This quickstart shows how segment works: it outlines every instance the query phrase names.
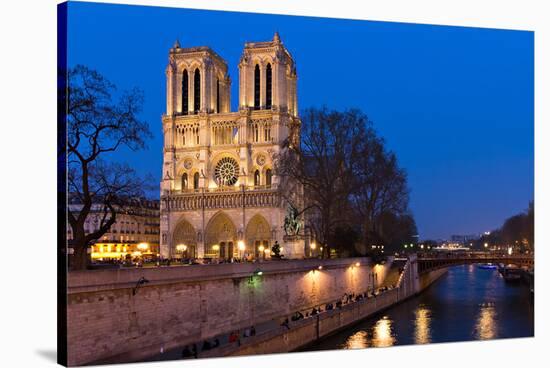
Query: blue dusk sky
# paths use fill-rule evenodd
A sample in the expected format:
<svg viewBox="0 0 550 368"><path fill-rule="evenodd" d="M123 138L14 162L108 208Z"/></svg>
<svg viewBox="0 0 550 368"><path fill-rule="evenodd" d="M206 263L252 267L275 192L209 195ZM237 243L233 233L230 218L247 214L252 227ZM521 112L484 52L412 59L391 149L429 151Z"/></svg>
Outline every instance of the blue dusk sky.
<svg viewBox="0 0 550 368"><path fill-rule="evenodd" d="M276 30L297 63L299 108L327 106L332 109L359 108L367 114L408 173L411 196L410 206L416 220L421 239L447 238L452 234L474 234L497 228L508 217L525 209L534 196L534 32L303 17L71 2L68 13L68 65L83 64L100 72L121 89L140 88L146 93L142 118L149 123L153 136L146 151L134 152L124 150L112 155L112 160L127 161L142 174L152 174L158 184L160 179L162 159L161 115L165 112L165 72L169 49L177 38L183 47L208 45L227 61L232 82L232 111L236 110L238 102L238 62L245 42L271 40Z"/></svg>

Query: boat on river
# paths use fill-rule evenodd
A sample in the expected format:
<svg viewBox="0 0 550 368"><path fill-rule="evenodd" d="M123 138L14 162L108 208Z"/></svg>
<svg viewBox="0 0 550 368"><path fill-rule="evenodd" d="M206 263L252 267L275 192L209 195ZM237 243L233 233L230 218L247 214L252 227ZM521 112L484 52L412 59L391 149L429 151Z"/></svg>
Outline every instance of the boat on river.
<svg viewBox="0 0 550 368"><path fill-rule="evenodd" d="M498 268L497 265L490 263L487 263L483 264L479 264L478 267L480 269L496 269Z"/></svg>
<svg viewBox="0 0 550 368"><path fill-rule="evenodd" d="M506 282L513 282L521 280L522 276L522 269L513 264L509 264L505 266L500 268L499 267L499 271Z"/></svg>

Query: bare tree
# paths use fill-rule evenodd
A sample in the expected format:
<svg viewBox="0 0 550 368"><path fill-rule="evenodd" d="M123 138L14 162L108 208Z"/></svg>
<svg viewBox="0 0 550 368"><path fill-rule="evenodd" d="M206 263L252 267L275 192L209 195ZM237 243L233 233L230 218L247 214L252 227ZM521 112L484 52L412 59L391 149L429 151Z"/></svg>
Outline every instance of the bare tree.
<svg viewBox="0 0 550 368"><path fill-rule="evenodd" d="M323 249L323 256L330 255L330 250L335 247L343 254L355 254L354 243L358 240L369 246L372 241L394 242L396 238L405 238L416 234L408 234L417 230L414 220L408 210L409 193L405 171L399 167L395 154L386 150L384 141L376 133L366 115L358 110L332 111L324 109L307 109L303 115L301 130L301 140L299 144L288 144L281 152L276 160L276 169L282 183L281 190L283 196L290 196L297 191L302 192L304 197L302 208L307 225ZM396 226L402 226L407 230L397 234ZM357 231L361 232L360 240L356 237Z"/></svg>
<svg viewBox="0 0 550 368"><path fill-rule="evenodd" d="M138 118L143 101L142 91L136 89L121 93L115 100L116 87L99 73L79 64L68 71L67 110L67 134L68 190L70 199L79 203L78 210L68 209L68 222L72 229L74 256L73 269L85 269L89 260L87 252L88 246L107 232L116 219L116 214L122 207L138 198L143 197L146 181L138 179L133 169L127 165L114 162L108 156L122 146L134 150L145 148L145 139L151 136L147 123ZM92 212L101 213L99 224L92 232L86 233L84 226L87 219Z"/></svg>
<svg viewBox="0 0 550 368"><path fill-rule="evenodd" d="M364 142L363 149L360 153L361 159L357 160L354 172L355 183L351 197L353 205L362 223L364 241L368 243L375 240L388 237L382 234L380 227L385 216L386 224L388 224L388 214L392 218L397 218L407 213L408 207L409 193L406 174L404 170L398 166L397 159L394 153L386 151L383 139L372 135L369 140Z"/></svg>
<svg viewBox="0 0 550 368"><path fill-rule="evenodd" d="M363 143L371 132L370 124L366 116L357 110L350 110L342 112L311 108L302 113L301 138L299 144L287 144L276 159L276 170L281 180L281 192L289 196L297 190L304 194L304 200L301 211L305 216L307 225L319 244L323 246L323 256L330 255L331 246L329 239L339 225L346 225L351 210L348 198L354 185L353 172L356 160L360 158Z"/></svg>

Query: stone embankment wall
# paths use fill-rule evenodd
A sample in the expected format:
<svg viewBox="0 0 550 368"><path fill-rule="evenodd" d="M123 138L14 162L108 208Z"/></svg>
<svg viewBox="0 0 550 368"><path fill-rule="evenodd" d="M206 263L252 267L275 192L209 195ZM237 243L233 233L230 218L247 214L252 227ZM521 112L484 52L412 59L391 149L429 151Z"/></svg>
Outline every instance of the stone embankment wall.
<svg viewBox="0 0 550 368"><path fill-rule="evenodd" d="M387 280L393 279L392 274L396 268L401 271L396 288L383 292L375 298L366 299L345 305L340 309L324 312L314 317L292 323L291 328L281 327L273 331L257 336L248 339L245 344L240 345L234 344L226 346L216 352L208 352L200 357L219 355L231 356L289 352L300 348L345 328L423 291L448 271L447 267L418 275L416 258L413 254L406 262L394 261L394 267L389 268Z"/></svg>
<svg viewBox="0 0 550 368"><path fill-rule="evenodd" d="M368 258L350 258L346 259L322 260L313 259L258 263L203 265L145 269L100 270L69 273L67 314L68 336L68 363L73 366L97 362L120 362L143 359L173 348L200 341L222 333L275 319L338 299L345 293L360 293L383 285L392 264L392 258L384 265L373 265ZM362 309L325 317L314 337L329 331L369 312L372 306L366 304ZM135 289L138 281L142 277L149 281ZM302 339L301 334L291 338ZM309 331L305 325L303 331Z"/></svg>

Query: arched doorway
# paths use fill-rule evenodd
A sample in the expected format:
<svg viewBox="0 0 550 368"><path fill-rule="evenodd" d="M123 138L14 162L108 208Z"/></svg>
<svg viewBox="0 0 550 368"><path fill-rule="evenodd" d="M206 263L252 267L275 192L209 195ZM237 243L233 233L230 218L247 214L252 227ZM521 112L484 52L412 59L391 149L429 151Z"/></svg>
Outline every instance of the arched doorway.
<svg viewBox="0 0 550 368"><path fill-rule="evenodd" d="M177 225L173 232L172 237L172 254L177 258L195 258L197 254L196 251L197 243L197 239L196 232L193 226L186 220L182 219Z"/></svg>
<svg viewBox="0 0 550 368"><path fill-rule="evenodd" d="M266 257L265 249L271 250L271 239L270 228L269 224L266 220L262 215L257 214L251 218L246 228L246 241L247 253L252 253L255 258L262 258L262 259Z"/></svg>
<svg viewBox="0 0 550 368"><path fill-rule="evenodd" d="M236 229L230 218L225 213L221 212L213 217L209 222L206 228L205 241L205 258L213 258L230 259L235 256L237 237Z"/></svg>

